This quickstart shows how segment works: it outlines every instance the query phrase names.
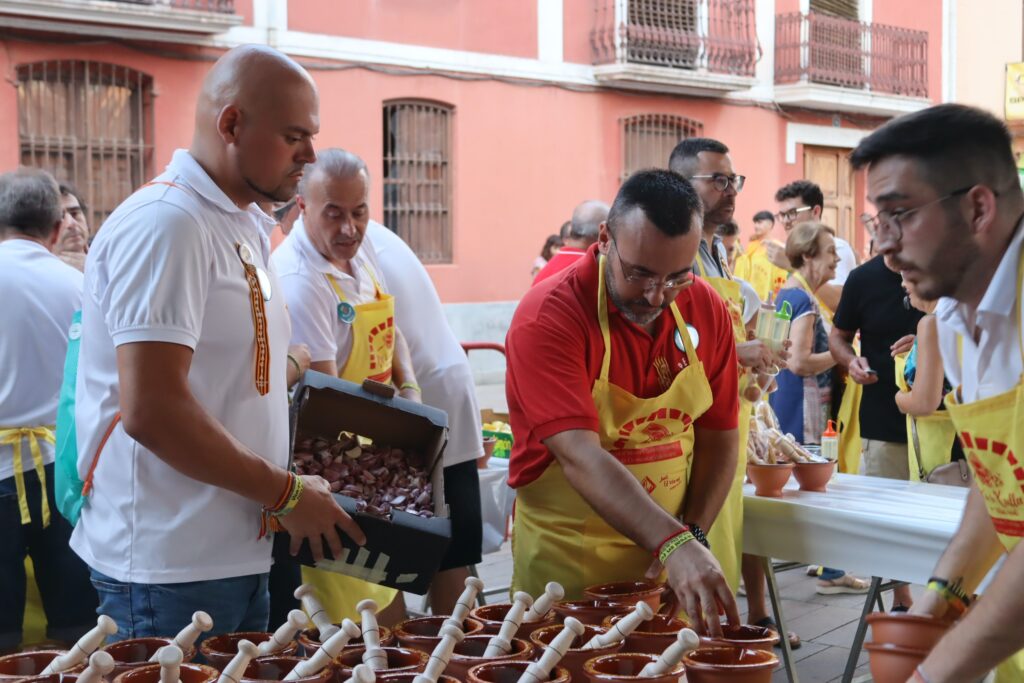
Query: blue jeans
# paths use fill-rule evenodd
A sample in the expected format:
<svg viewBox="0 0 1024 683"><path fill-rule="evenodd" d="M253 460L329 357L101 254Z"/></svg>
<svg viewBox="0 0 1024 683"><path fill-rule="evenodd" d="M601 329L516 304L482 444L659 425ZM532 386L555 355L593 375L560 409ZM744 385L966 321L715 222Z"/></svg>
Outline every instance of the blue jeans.
<svg viewBox="0 0 1024 683"><path fill-rule="evenodd" d="M118 625L118 632L108 641L116 641L142 637L172 637L191 622L192 614L199 609L211 615L215 627L203 637L241 631L266 631L268 627L269 609L268 574L262 574L216 580L166 584L121 583L91 568L91 581L99 596L100 603L98 613L111 617Z"/></svg>

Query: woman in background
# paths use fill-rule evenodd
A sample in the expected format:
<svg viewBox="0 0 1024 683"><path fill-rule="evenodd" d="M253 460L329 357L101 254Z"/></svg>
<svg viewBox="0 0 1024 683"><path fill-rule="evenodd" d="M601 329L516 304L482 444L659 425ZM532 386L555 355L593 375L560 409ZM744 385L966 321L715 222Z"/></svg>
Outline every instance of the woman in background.
<svg viewBox="0 0 1024 683"><path fill-rule="evenodd" d="M535 278L540 271L555 254L559 251L563 244L562 238L556 234L552 234L547 238L540 254L534 261L531 273L531 278Z"/></svg>

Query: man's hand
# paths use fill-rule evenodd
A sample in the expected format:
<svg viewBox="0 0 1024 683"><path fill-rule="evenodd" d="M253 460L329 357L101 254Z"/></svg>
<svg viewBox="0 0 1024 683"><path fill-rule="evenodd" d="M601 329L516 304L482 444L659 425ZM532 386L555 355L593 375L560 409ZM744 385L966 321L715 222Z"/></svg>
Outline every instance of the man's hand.
<svg viewBox="0 0 1024 683"><path fill-rule="evenodd" d="M848 370L851 378L857 383L863 385L868 385L876 383L878 379L877 373L871 370L867 360L863 357L858 356L854 360L850 362Z"/></svg>
<svg viewBox="0 0 1024 683"><path fill-rule="evenodd" d="M772 350L772 364L781 369L786 368L790 353L789 349L792 347L792 342L789 338L783 341L782 348L776 351Z"/></svg>
<svg viewBox="0 0 1024 683"><path fill-rule="evenodd" d="M408 387L399 391L399 396L404 399L410 400L422 404L422 397L420 391L412 387Z"/></svg>
<svg viewBox="0 0 1024 683"><path fill-rule="evenodd" d="M774 361L774 355L768 345L760 340L756 339L737 344L737 356L741 366L755 369L759 372L762 372L772 365Z"/></svg>
<svg viewBox="0 0 1024 683"><path fill-rule="evenodd" d="M785 246L774 240L765 240L764 243L766 250L766 257L776 266L790 272L793 270L792 265L785 253Z"/></svg>
<svg viewBox="0 0 1024 683"><path fill-rule="evenodd" d="M916 336L911 334L901 338L890 347L892 357L895 357L903 353L909 352L913 346Z"/></svg>
<svg viewBox="0 0 1024 683"><path fill-rule="evenodd" d="M722 635L719 607L723 607L729 624L736 625L741 622L735 600L714 556L698 542L690 541L670 555L666 567L668 574L668 585L672 590L679 605L683 607L698 634ZM655 560L647 571L646 577L650 580L657 579L663 568L659 561Z"/></svg>
<svg viewBox="0 0 1024 683"><path fill-rule="evenodd" d="M359 545L366 544L366 537L354 520L339 506L332 496L329 483L320 476L301 476L304 488L297 504L293 511L278 519L290 536L290 553L295 556L299 551L302 542L308 539L314 560L318 562L324 558L324 541L325 537L334 559L340 558L343 552L343 547L335 527L336 525Z"/></svg>
<svg viewBox="0 0 1024 683"><path fill-rule="evenodd" d="M307 345L303 344L292 345L288 347L287 375L288 387L293 386L310 367L311 359L310 352ZM294 359L294 362L290 359Z"/></svg>

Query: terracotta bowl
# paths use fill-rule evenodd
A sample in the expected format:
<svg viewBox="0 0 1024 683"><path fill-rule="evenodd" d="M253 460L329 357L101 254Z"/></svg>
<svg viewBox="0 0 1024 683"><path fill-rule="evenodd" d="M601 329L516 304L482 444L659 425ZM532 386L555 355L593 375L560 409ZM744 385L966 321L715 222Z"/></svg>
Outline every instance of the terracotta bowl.
<svg viewBox="0 0 1024 683"><path fill-rule="evenodd" d="M642 622L638 628L626 638L623 651L629 653L660 654L675 641L680 630L686 627L686 623L681 620L665 615L656 615L649 621ZM623 618L622 616L605 617L602 626L606 629Z"/></svg>
<svg viewBox="0 0 1024 683"><path fill-rule="evenodd" d="M632 609L638 601L645 601L655 612L659 610L665 590L665 585L647 581L620 581L591 586L584 589L584 597L616 604L626 604Z"/></svg>
<svg viewBox="0 0 1024 683"><path fill-rule="evenodd" d="M102 648L115 660L115 666L113 672L106 677L111 680L129 669L150 664L149 660L160 648L173 643L173 639L148 637L149 638L138 638L112 643ZM191 662L196 654L195 648L191 648L183 653L183 662Z"/></svg>
<svg viewBox="0 0 1024 683"><path fill-rule="evenodd" d="M772 652L775 641L775 637L770 630L759 626L747 625L733 626L722 624L723 635L721 638L711 637L701 637L701 647L733 647Z"/></svg>
<svg viewBox="0 0 1024 683"><path fill-rule="evenodd" d="M185 663L180 666L179 683L212 683L218 680L220 673L217 669L206 665L191 663ZM151 664L129 669L115 678L112 683L160 683L161 666L157 664Z"/></svg>
<svg viewBox="0 0 1024 683"><path fill-rule="evenodd" d="M498 633L505 617L511 607L511 603L495 603L474 608L469 614L470 618L482 623L483 629L478 633L494 635ZM554 610L548 613L547 617L541 621L531 622L523 622L514 637L524 639L528 639L532 633L541 628L557 624L561 622L556 605Z"/></svg>
<svg viewBox="0 0 1024 683"><path fill-rule="evenodd" d="M949 629L951 624L932 617L902 613L885 613L878 612L867 615L866 620L871 628L872 642L876 644L889 644L929 652Z"/></svg>
<svg viewBox="0 0 1024 683"><path fill-rule="evenodd" d="M270 655L252 660L244 672L240 683L263 683L280 681L305 658L295 657ZM300 678L295 680L307 683L327 683L332 680L334 674L333 667L329 665L317 675Z"/></svg>
<svg viewBox="0 0 1024 683"><path fill-rule="evenodd" d="M603 600L589 600L556 602L554 609L560 621L564 621L567 617L574 617L584 624L597 626L602 624L605 619L611 616L622 616L633 610L634 605L607 602Z"/></svg>
<svg viewBox="0 0 1024 683"><path fill-rule="evenodd" d="M530 642L514 637L511 642L512 648L511 653L494 657L484 658L483 655L492 636L488 635L467 636L462 643L456 644L445 673L460 680L465 680L469 669L478 664L487 662L508 661L527 661L531 659L534 653L534 647Z"/></svg>
<svg viewBox="0 0 1024 683"><path fill-rule="evenodd" d="M824 462L816 463L796 463L793 474L798 482L800 490L805 491L826 492L828 483L834 473L836 466L836 462Z"/></svg>
<svg viewBox="0 0 1024 683"><path fill-rule="evenodd" d="M895 645L879 643L869 643L865 645L869 653L869 665L872 677L875 683L905 683L913 674L915 670L924 660L929 652L924 650L902 647Z"/></svg>
<svg viewBox="0 0 1024 683"><path fill-rule="evenodd" d="M19 679L37 676L58 656L67 653L62 650L38 650L7 655L0 658L0 680L9 679Z"/></svg>
<svg viewBox="0 0 1024 683"><path fill-rule="evenodd" d="M399 647L384 647L384 652L387 658L387 668L376 672L378 676L386 673L405 672L422 672L429 659L428 654L418 650ZM352 669L356 666L363 663L362 658L365 651L365 646L351 649L344 650L334 661L336 672L335 681L347 681L351 676Z"/></svg>
<svg viewBox="0 0 1024 683"><path fill-rule="evenodd" d="M200 654L207 663L220 671L236 656L238 649L238 643L242 640L248 640L256 645L271 639L272 634L267 632L240 632L210 637L204 640L200 645ZM281 652L275 653L279 656L294 656L298 650L298 644L293 641L286 646Z"/></svg>
<svg viewBox="0 0 1024 683"><path fill-rule="evenodd" d="M314 628L301 631L298 636L298 642L305 656L310 657L320 649L322 644L320 638L320 634L318 629ZM381 647L390 647L395 645L395 638L393 632L387 627L383 626L379 626L379 636ZM343 649L351 649L365 646L362 638L361 638L351 640L349 644ZM356 625L360 625L358 621Z"/></svg>
<svg viewBox="0 0 1024 683"><path fill-rule="evenodd" d="M471 667L467 674L466 682L471 683L517 683L531 662L503 661L501 662L488 662ZM562 666L557 666L552 670L547 683L570 683L570 672Z"/></svg>
<svg viewBox="0 0 1024 683"><path fill-rule="evenodd" d="M770 652L729 647L712 647L699 649L686 655L683 660L685 667L687 683L770 683L773 670L778 663L778 658Z"/></svg>
<svg viewBox="0 0 1024 683"><path fill-rule="evenodd" d="M618 652L622 649L624 643L620 642L605 647L586 650L579 649L594 636L605 632L605 629L591 625L584 625L584 634L576 638L559 663L570 672L572 682L580 683L587 680L583 668L586 661L593 658ZM564 628L561 624L544 628L534 632L530 637L539 658L543 651Z"/></svg>
<svg viewBox="0 0 1024 683"><path fill-rule="evenodd" d="M418 672L396 672L398 673L376 674L376 681L379 683L412 683L419 674ZM441 675L438 679L438 683L462 683L459 680L447 675Z"/></svg>
<svg viewBox="0 0 1024 683"><path fill-rule="evenodd" d="M747 475L755 486L755 495L763 497L782 497L782 491L784 486L788 481L795 466L791 463L781 464L768 464L764 465L748 463L747 468Z"/></svg>
<svg viewBox="0 0 1024 683"><path fill-rule="evenodd" d="M685 671L683 663L679 662L676 666L664 675L641 678L639 674L647 664L658 661L658 656L653 654L643 654L630 652L602 656L588 660L584 666L584 672L590 683L618 683L638 681L653 683L677 683Z"/></svg>
<svg viewBox="0 0 1024 683"><path fill-rule="evenodd" d="M440 642L439 631L449 617L446 616L431 616L421 618L409 619L398 624L394 629L394 634L399 646L424 651L429 655ZM482 632L484 627L483 623L469 617L463 621L463 633L468 636Z"/></svg>
<svg viewBox="0 0 1024 683"><path fill-rule="evenodd" d="M60 674L51 674L44 676L40 676L28 678L18 679L20 683L73 683L77 680L79 673L62 673Z"/></svg>

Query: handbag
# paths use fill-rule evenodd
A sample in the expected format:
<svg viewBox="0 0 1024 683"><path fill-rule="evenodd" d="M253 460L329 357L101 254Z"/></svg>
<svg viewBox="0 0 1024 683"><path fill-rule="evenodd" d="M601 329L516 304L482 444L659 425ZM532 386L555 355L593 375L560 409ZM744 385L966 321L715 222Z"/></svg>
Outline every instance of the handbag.
<svg viewBox="0 0 1024 683"><path fill-rule="evenodd" d="M931 472L925 472L921 458L921 451L916 418L911 418L910 423L914 452L918 467L920 480L924 482L951 486L970 487L974 478L966 460L959 460L935 467Z"/></svg>

